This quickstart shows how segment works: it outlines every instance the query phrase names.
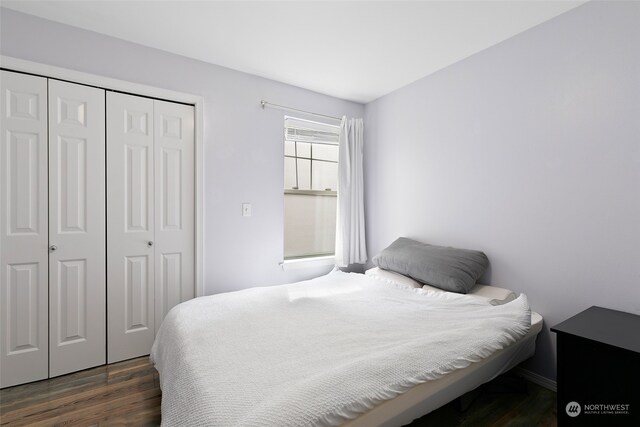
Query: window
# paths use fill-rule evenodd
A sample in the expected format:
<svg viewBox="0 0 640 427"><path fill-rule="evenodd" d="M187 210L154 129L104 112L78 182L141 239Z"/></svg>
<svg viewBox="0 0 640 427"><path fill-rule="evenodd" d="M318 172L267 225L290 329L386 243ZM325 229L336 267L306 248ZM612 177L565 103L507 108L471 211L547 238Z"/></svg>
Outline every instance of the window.
<svg viewBox="0 0 640 427"><path fill-rule="evenodd" d="M284 260L334 255L335 238L338 172L338 156L339 126L326 124L289 117L285 117L284 157Z"/></svg>

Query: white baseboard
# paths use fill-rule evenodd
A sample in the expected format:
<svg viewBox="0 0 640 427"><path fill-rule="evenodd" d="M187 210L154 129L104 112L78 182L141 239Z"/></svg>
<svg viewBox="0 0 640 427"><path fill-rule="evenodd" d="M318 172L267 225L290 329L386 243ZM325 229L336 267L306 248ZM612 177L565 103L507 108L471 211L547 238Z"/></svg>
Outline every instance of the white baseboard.
<svg viewBox="0 0 640 427"><path fill-rule="evenodd" d="M534 383L552 391L557 392L557 385L556 381L554 381L538 374L525 369L521 367L514 368L514 373L521 376L526 379Z"/></svg>

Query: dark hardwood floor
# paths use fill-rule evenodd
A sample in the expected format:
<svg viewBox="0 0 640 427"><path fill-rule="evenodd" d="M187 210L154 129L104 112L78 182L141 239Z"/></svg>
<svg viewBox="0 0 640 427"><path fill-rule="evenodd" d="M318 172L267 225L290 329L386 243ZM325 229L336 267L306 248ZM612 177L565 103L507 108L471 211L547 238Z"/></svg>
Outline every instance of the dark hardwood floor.
<svg viewBox="0 0 640 427"><path fill-rule="evenodd" d="M484 385L475 391L440 408L412 422L410 427L445 427L464 426L475 427L479 426L496 427L500 426L519 427L553 427L557 425L556 408L556 393L508 373ZM467 406L463 412L460 408L461 400Z"/></svg>
<svg viewBox="0 0 640 427"><path fill-rule="evenodd" d="M159 425L161 396L158 373L146 357L115 363L51 379L0 390L0 425L21 426L74 426L113 425L148 426Z"/></svg>
<svg viewBox="0 0 640 427"><path fill-rule="evenodd" d="M161 396L158 374L147 358L143 357L110 365L99 367L52 379L0 390L0 426L109 426L114 425L145 426L159 425ZM459 408L459 401L455 401L411 423L412 427L434 426L438 427L459 426L556 426L555 402L556 394L537 385L507 377L501 377L481 388L467 409L461 412Z"/></svg>

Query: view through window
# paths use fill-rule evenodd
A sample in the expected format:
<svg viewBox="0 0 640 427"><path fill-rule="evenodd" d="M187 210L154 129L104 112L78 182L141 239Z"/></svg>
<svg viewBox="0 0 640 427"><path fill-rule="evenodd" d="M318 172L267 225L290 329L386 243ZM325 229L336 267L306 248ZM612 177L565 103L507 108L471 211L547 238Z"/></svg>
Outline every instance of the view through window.
<svg viewBox="0 0 640 427"><path fill-rule="evenodd" d="M285 117L284 160L284 259L293 259L333 255L335 248L335 238L338 172L338 156L339 126L332 125L289 117Z"/></svg>

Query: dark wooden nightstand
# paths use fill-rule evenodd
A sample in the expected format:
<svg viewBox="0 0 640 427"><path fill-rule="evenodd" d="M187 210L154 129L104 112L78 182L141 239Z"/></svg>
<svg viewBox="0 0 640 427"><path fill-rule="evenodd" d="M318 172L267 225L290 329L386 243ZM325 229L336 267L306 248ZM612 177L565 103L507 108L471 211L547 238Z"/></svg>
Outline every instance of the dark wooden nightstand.
<svg viewBox="0 0 640 427"><path fill-rule="evenodd" d="M551 331L557 333L557 413L559 426L640 426L640 316L594 306L551 328Z"/></svg>

